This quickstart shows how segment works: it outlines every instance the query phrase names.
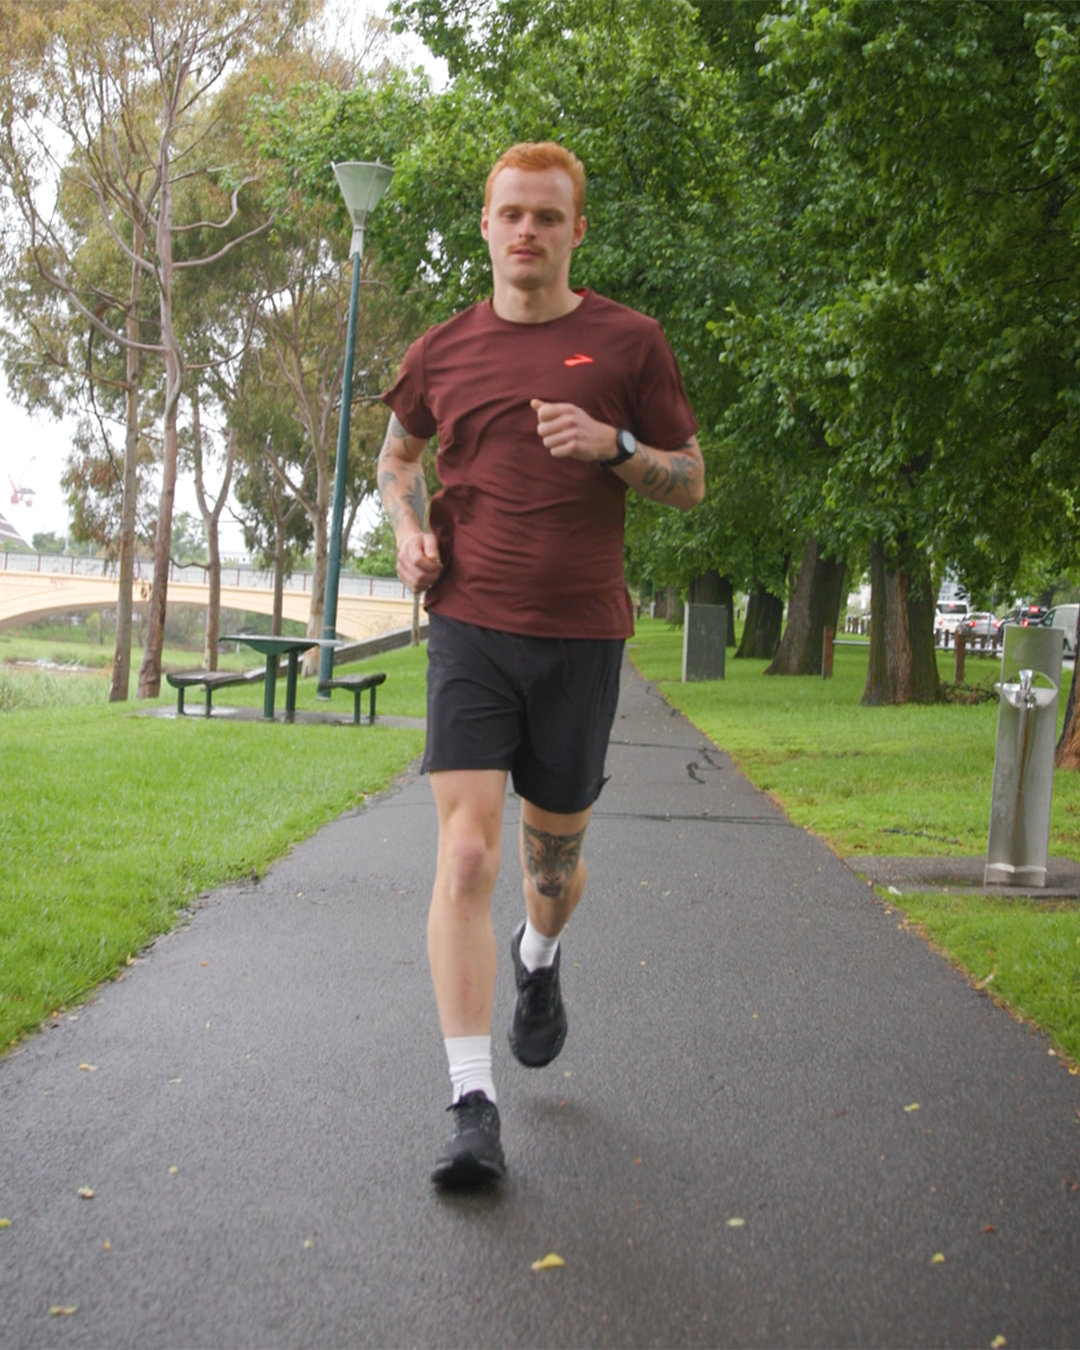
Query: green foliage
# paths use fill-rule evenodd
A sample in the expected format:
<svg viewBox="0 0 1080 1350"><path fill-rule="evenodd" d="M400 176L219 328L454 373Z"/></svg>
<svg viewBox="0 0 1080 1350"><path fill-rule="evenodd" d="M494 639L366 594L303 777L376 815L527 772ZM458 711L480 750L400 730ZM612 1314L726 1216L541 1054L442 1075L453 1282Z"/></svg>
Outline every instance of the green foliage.
<svg viewBox="0 0 1080 1350"><path fill-rule="evenodd" d="M41 553L64 554L66 546L66 541L55 533L46 531L47 532L35 532L31 538L31 545L34 551Z"/></svg>
<svg viewBox="0 0 1080 1350"><path fill-rule="evenodd" d="M397 547L392 527L387 516L383 512L377 523L364 538L358 551L355 563L355 570L367 575L386 577L397 576Z"/></svg>

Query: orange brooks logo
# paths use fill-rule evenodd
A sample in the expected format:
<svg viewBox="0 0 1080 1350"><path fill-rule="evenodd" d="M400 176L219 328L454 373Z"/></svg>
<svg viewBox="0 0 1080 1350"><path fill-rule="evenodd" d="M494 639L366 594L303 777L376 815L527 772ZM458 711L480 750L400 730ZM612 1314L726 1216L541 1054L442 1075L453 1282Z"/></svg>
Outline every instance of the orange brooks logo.
<svg viewBox="0 0 1080 1350"><path fill-rule="evenodd" d="M564 366L571 367L593 363L593 357L579 353L564 359Z"/></svg>

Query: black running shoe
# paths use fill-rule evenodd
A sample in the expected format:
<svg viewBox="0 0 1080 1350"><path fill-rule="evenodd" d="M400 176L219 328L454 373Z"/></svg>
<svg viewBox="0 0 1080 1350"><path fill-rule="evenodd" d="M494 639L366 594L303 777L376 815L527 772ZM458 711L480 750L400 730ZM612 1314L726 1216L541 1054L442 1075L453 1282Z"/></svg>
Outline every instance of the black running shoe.
<svg viewBox="0 0 1080 1350"><path fill-rule="evenodd" d="M452 1136L437 1157L431 1181L446 1187L476 1187L502 1178L506 1171L504 1156L500 1141L500 1121L497 1107L480 1089L466 1094L448 1108L453 1116Z"/></svg>
<svg viewBox="0 0 1080 1350"><path fill-rule="evenodd" d="M563 1049L568 1027L568 1022L560 990L559 974L560 954L558 949L551 967L528 971L520 958L520 946L525 926L523 922L512 938L511 948L518 994L509 1034L510 1047L516 1059L526 1067L539 1068L551 1063Z"/></svg>

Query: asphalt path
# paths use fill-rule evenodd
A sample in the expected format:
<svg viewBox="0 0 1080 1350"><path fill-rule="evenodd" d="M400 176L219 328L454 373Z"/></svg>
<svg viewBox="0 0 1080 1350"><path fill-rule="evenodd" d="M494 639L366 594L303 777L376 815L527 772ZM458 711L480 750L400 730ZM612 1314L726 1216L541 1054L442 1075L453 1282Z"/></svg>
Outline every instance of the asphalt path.
<svg viewBox="0 0 1080 1350"><path fill-rule="evenodd" d="M608 763L611 775L587 838L588 890L563 943L563 980L571 1031L562 1057L542 1072L516 1066L504 1039L513 995L508 941L523 911L516 857L517 802L510 797L494 912L503 955L496 998L495 1067L509 1175L490 1193L441 1196L428 1180L447 1126L448 1083L425 960L425 917L437 832L427 784L412 771L378 800L326 827L255 882L220 890L95 999L0 1061L0 1297L2 1347L763 1346L1075 1346L1080 1344L1080 1084L1041 1036L973 989L827 848L789 822L638 677L628 672ZM566 1264L537 1272L532 1263L552 1252Z"/></svg>

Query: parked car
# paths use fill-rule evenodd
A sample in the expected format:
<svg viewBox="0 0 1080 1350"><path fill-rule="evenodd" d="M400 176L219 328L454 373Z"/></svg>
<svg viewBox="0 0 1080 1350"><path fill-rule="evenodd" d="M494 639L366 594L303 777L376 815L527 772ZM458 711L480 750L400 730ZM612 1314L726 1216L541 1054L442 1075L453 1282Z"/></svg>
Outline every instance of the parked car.
<svg viewBox="0 0 1080 1350"><path fill-rule="evenodd" d="M1064 643L1064 654L1067 659L1076 659L1076 640L1078 604L1065 604L1056 606L1048 611L1042 621L1043 626L1058 628L1063 630L1065 636Z"/></svg>
<svg viewBox="0 0 1080 1350"><path fill-rule="evenodd" d="M1006 624L1018 624L1022 626L1034 626L1042 623L1047 613L1046 609L1038 605L1019 605L1009 612L1002 622Z"/></svg>
<svg viewBox="0 0 1080 1350"><path fill-rule="evenodd" d="M939 636L944 633L954 634L961 623L969 616L970 610L966 601L957 600L949 601L942 601L938 600L936 608L935 625L935 634Z"/></svg>
<svg viewBox="0 0 1080 1350"><path fill-rule="evenodd" d="M978 612L970 615L962 622L961 629L970 637L994 639L998 637L1003 622L990 612Z"/></svg>

